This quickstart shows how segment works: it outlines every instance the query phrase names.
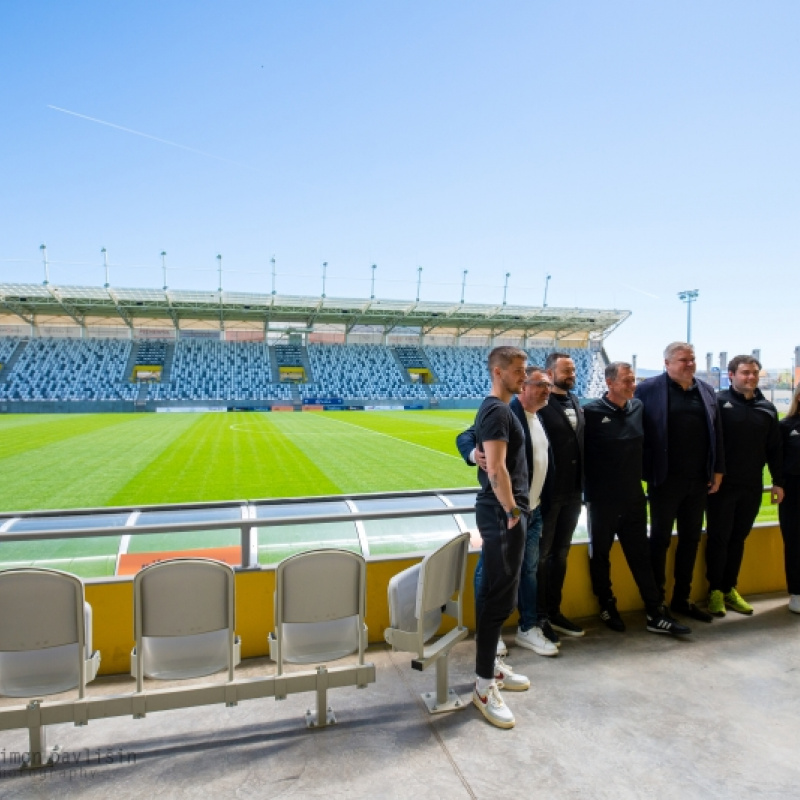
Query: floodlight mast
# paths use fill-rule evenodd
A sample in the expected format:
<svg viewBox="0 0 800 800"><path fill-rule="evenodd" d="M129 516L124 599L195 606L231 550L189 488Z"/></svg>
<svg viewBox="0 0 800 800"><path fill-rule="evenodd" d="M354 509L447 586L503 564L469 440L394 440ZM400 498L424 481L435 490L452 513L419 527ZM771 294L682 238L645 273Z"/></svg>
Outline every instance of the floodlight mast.
<svg viewBox="0 0 800 800"><path fill-rule="evenodd" d="M374 300L375 298L375 272L377 268L376 263L370 266L372 271L371 278L371 299Z"/></svg>
<svg viewBox="0 0 800 800"><path fill-rule="evenodd" d="M422 270L423 270L422 266L418 266L417 270L418 272L417 286L416 297L416 302L420 302L420 292L421 280Z"/></svg>
<svg viewBox="0 0 800 800"><path fill-rule="evenodd" d="M685 290L678 293L679 299L687 304L687 336L686 340L690 345L692 342L691 327L691 304L697 300L699 294L699 290Z"/></svg>
<svg viewBox="0 0 800 800"><path fill-rule="evenodd" d="M47 249L44 243L40 245L40 251L42 252L44 271L44 278L43 285L49 285L49 266L47 256Z"/></svg>
<svg viewBox="0 0 800 800"><path fill-rule="evenodd" d="M162 262L163 286L163 290L166 291L168 290L167 274L166 260L167 252L162 250L160 254Z"/></svg>
<svg viewBox="0 0 800 800"><path fill-rule="evenodd" d="M108 289L110 285L109 276L109 268L107 256L107 251L105 247L100 250L103 256L105 275L105 281L104 288Z"/></svg>
<svg viewBox="0 0 800 800"><path fill-rule="evenodd" d="M505 275L505 280L502 305L504 306L506 305L506 301L508 285L508 281L510 274L508 271Z"/></svg>
<svg viewBox="0 0 800 800"><path fill-rule="evenodd" d="M463 306L464 302L465 288L467 273L468 275L468 270L465 269L463 272L461 292L461 298L460 302Z"/></svg>
<svg viewBox="0 0 800 800"><path fill-rule="evenodd" d="M547 308L547 296L549 284L551 278L551 274L547 274L545 283L543 303L543 308Z"/></svg>

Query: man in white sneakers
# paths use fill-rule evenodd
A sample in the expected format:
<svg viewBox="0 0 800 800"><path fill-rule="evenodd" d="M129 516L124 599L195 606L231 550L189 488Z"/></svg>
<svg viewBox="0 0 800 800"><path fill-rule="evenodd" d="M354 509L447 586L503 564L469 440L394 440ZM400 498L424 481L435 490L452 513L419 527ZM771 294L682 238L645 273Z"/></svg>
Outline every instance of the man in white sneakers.
<svg viewBox="0 0 800 800"><path fill-rule="evenodd" d="M476 446L486 454L486 471L477 471L481 487L476 498L476 520L482 539L483 578L481 582L483 602L476 620L476 681L473 693L473 702L491 724L501 728L512 728L515 723L514 715L506 705L498 690L524 691L531 685L527 677L517 674L497 657L496 651L502 625L513 609L516 598L524 552L527 517L529 513L529 482L525 451L525 435L521 424L508 405L512 397L520 392L526 377L526 353L515 347L497 347L489 353L488 365L492 383L491 394L482 402L475 419Z"/></svg>
<svg viewBox="0 0 800 800"><path fill-rule="evenodd" d="M519 623L515 643L542 656L551 657L558 655L558 646L544 636L538 622L537 605L539 550L543 510L546 505L547 490L553 475L547 437L537 415L538 411L547 404L551 387L550 379L541 367L529 365L526 370L526 379L519 396L511 399L510 408L522 425L525 436L526 461L530 480L530 513L526 532L525 547L517 600ZM475 431L473 426L458 436L456 441L460 453L468 464L476 464L482 469L486 469L486 455L476 447ZM476 605L476 615L481 614L483 563L479 559L474 578ZM499 638L497 652L500 657L507 654L505 644Z"/></svg>

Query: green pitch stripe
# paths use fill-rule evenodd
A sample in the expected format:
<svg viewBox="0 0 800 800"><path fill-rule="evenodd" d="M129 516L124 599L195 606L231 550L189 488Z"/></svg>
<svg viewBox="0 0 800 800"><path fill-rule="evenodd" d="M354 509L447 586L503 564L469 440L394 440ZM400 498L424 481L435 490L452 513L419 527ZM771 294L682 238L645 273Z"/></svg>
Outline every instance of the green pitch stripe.
<svg viewBox="0 0 800 800"><path fill-rule="evenodd" d="M439 487L459 487L472 484L472 472L455 453L454 437L448 434L449 444L436 447L431 438L422 437L420 442L412 441L408 434L390 426L394 434L374 430L356 423L366 414L308 413L274 415L275 421L315 465L337 488L337 492L368 492Z"/></svg>
<svg viewBox="0 0 800 800"><path fill-rule="evenodd" d="M211 413L202 415L189 415L195 422L191 428L172 441L171 445L134 475L111 499L114 504L147 503L171 503L201 500L248 499L264 497L335 493L338 489L295 442L291 432L282 431L281 418L301 415L245 413Z"/></svg>
<svg viewBox="0 0 800 800"><path fill-rule="evenodd" d="M32 453L42 448L97 431L105 431L132 419L131 415L107 414L72 415L4 415L0 416L0 461L18 454Z"/></svg>
<svg viewBox="0 0 800 800"><path fill-rule="evenodd" d="M150 463L176 439L196 423L194 415L156 415L104 414L84 417L68 415L59 418L64 422L56 431L50 421L44 423L45 434L40 436L38 427L29 431L28 447L20 452L20 442L9 445L4 456L0 458L0 509L7 511L40 508L61 508L112 505L117 492L129 482L130 476L147 470ZM25 428L17 427L11 434L16 435Z"/></svg>
<svg viewBox="0 0 800 800"><path fill-rule="evenodd" d="M474 411L459 412L446 416L439 416L443 412L433 411L405 411L401 412L373 412L342 414L335 413L326 415L326 419L342 422L421 447L432 450L460 459L455 444L456 435L467 428L474 420Z"/></svg>

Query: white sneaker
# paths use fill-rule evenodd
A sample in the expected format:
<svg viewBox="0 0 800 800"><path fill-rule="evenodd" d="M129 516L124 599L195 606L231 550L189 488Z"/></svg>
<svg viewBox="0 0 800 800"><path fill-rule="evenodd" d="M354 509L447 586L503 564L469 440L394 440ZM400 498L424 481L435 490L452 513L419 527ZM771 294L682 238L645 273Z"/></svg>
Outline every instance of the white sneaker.
<svg viewBox="0 0 800 800"><path fill-rule="evenodd" d="M530 680L525 676L514 672L513 669L498 658L495 662L495 680L500 688L512 691L524 691L530 688Z"/></svg>
<svg viewBox="0 0 800 800"><path fill-rule="evenodd" d="M497 683L493 683L488 687L485 698L478 693L477 684L473 690L473 704L480 709L482 713L490 723L498 727L506 729L514 727L515 719L512 713L505 703L498 690Z"/></svg>
<svg viewBox="0 0 800 800"><path fill-rule="evenodd" d="M545 638L542 631L539 627L533 626L527 632L518 627L515 641L518 646L531 650L542 656L551 657L558 655L559 651L555 644Z"/></svg>
<svg viewBox="0 0 800 800"><path fill-rule="evenodd" d="M790 595L790 600L788 606L789 610L794 613L800 614L800 595Z"/></svg>
<svg viewBox="0 0 800 800"><path fill-rule="evenodd" d="M508 653L507 647L502 638L500 637L497 645L496 652L496 656L499 658L505 657Z"/></svg>

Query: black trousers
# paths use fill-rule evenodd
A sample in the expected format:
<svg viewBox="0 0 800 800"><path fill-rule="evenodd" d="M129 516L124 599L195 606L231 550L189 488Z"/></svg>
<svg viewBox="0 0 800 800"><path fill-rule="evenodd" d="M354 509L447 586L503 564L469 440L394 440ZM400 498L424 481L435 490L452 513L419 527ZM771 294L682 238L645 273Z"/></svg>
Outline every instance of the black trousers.
<svg viewBox="0 0 800 800"><path fill-rule="evenodd" d="M780 526L784 543L785 565L788 593L800 595L800 476L786 476L784 489L785 493L783 502L778 507Z"/></svg>
<svg viewBox="0 0 800 800"><path fill-rule="evenodd" d="M736 586L744 553L745 541L759 512L763 494L761 485L749 486L729 484L723 479L720 489L714 494L708 496L707 507L707 530L706 573L709 584L709 590L720 590L727 593Z"/></svg>
<svg viewBox="0 0 800 800"><path fill-rule="evenodd" d="M556 616L560 611L563 586L566 575L568 556L573 534L581 512L582 502L580 493L577 492L566 497L554 499L543 519L543 526L539 545L538 598L537 606L540 620Z"/></svg>
<svg viewBox="0 0 800 800"><path fill-rule="evenodd" d="M482 562L481 595L482 603L476 622L476 675L487 680L493 678L497 644L503 624L514 608L517 596L521 567L525 548L526 518L521 519L513 528L508 529L506 513L499 504L477 504L475 508L477 525L483 541L481 558Z"/></svg>
<svg viewBox="0 0 800 800"><path fill-rule="evenodd" d="M666 581L666 559L674 525L677 521L678 539L674 571L675 583L671 602L681 604L689 600L693 571L703 523L703 518L708 496L707 482L700 480L691 480L669 475L664 482L656 487L648 486L651 519L650 540L651 559L654 576L661 600L663 601Z"/></svg>
<svg viewBox="0 0 800 800"><path fill-rule="evenodd" d="M616 534L647 611L651 616L658 613L661 597L654 578L647 534L646 500L643 496L640 500L587 503L589 538L589 564L593 590L601 605L605 606L614 599L610 574L610 551Z"/></svg>

